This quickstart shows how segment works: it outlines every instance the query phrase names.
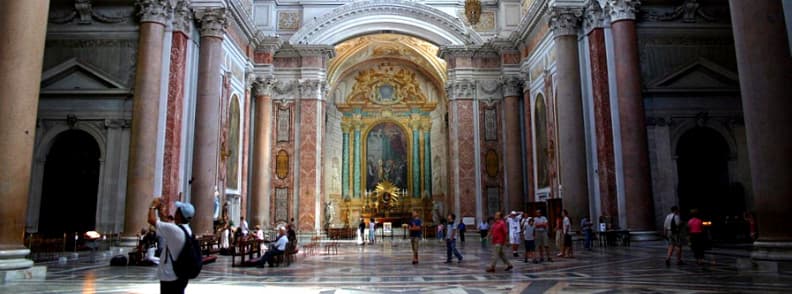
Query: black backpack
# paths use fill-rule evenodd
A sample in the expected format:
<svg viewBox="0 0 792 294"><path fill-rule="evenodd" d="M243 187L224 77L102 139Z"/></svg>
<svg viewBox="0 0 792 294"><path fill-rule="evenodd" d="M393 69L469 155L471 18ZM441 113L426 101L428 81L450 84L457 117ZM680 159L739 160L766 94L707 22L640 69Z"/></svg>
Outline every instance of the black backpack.
<svg viewBox="0 0 792 294"><path fill-rule="evenodd" d="M202 268L203 263L203 259L199 242L195 239L193 235L188 234L187 231L180 225L176 225L185 233L185 243L178 257L174 260L169 250L166 254L168 255L172 264L174 272L179 279L192 279L198 276Z"/></svg>

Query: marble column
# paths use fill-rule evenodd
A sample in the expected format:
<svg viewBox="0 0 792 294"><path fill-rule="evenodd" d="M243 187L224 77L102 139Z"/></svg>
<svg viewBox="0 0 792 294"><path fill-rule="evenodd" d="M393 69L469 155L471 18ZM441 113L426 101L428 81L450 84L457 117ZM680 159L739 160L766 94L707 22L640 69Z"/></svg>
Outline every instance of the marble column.
<svg viewBox="0 0 792 294"><path fill-rule="evenodd" d="M422 129L424 137L423 141L424 145L424 170L423 174L424 184L424 189L428 194L429 198L433 195L432 188L432 167L431 138L431 119L424 124Z"/></svg>
<svg viewBox="0 0 792 294"><path fill-rule="evenodd" d="M414 120L411 124L412 136L412 144L411 142L412 150L412 194L411 192L413 198L420 198L420 188L421 184L420 171L420 152L419 154L420 145L419 141L420 135L419 122Z"/></svg>
<svg viewBox="0 0 792 294"><path fill-rule="evenodd" d="M342 188L342 199L346 199L350 198L351 194L350 187L350 146L350 126L348 122L341 122L342 134Z"/></svg>
<svg viewBox="0 0 792 294"><path fill-rule="evenodd" d="M271 142L272 140L272 106L271 91L275 81L271 79L258 80L254 85L255 96L254 139L252 188L250 202L251 200L251 214L252 224L262 224L266 226L271 223L270 213L271 185L273 172L271 168L272 150Z"/></svg>
<svg viewBox="0 0 792 294"><path fill-rule="evenodd" d="M187 47L192 21L192 14L187 1L179 1L176 6L174 12L173 28L170 57L167 106L165 126L165 140L162 179L162 195L169 203L177 199L178 195L181 191L180 180L182 173L180 169L181 163L180 159L182 136L182 115L184 111L185 79L186 72Z"/></svg>
<svg viewBox="0 0 792 294"><path fill-rule="evenodd" d="M576 219L589 214L589 210L585 140L582 106L581 85L577 39L582 8L552 8L550 16L550 26L554 39L557 54L556 67L557 98L558 132L559 141L557 145L559 149L559 158L560 168L559 173L560 193L563 203L563 207L568 210L574 224Z"/></svg>
<svg viewBox="0 0 792 294"><path fill-rule="evenodd" d="M792 234L787 226L789 212L792 211L792 132L788 129L792 124L792 118L789 114L792 104L789 95L789 84L792 79L792 59L786 33L781 0L751 1L737 1L731 0L730 4L743 108L746 129L754 198L758 224L758 239L754 244L753 258L759 260L792 260Z"/></svg>
<svg viewBox="0 0 792 294"><path fill-rule="evenodd" d="M158 121L162 79L163 45L166 25L170 20L168 15L172 9L172 1L162 0L142 0L138 2L141 16L133 106L127 184L124 230L123 234L129 242L142 228L147 226L146 220L148 207L152 198L160 195L154 195L156 160L156 140L159 128Z"/></svg>
<svg viewBox="0 0 792 294"><path fill-rule="evenodd" d="M611 109L608 76L607 59L604 31L602 25L604 13L598 2L592 0L586 8L584 26L587 32L589 47L589 56L591 71L591 78L596 138L596 145L598 168L597 172L599 184L601 210L596 212L603 216L608 216L614 220L618 220L618 208L616 187L612 121L611 120ZM596 220L598 216L594 215L590 218Z"/></svg>
<svg viewBox="0 0 792 294"><path fill-rule="evenodd" d="M353 168L353 192L352 196L357 198L361 197L361 155L361 127L362 127L359 123L355 123L353 127L354 129L354 138L353 145L354 143L353 160L352 166Z"/></svg>
<svg viewBox="0 0 792 294"><path fill-rule="evenodd" d="M324 198L322 191L322 158L323 142L325 101L324 100L324 81L317 79L308 79L300 82L299 87L300 91L299 106L299 138L298 145L299 175L298 187L299 191L298 212L297 220L299 232L319 231L321 229ZM307 64L306 56L302 56L303 65ZM311 61L322 57L320 56L310 56ZM320 62L312 62L308 62L315 64Z"/></svg>
<svg viewBox="0 0 792 294"><path fill-rule="evenodd" d="M651 194L647 136L645 120L645 111L642 97L635 17L640 1L632 0L609 0L608 5L614 44L615 68L617 96L620 125L622 160L623 165L626 224L620 224L632 232L655 232L653 201ZM637 238L641 239L641 234L637 234Z"/></svg>
<svg viewBox="0 0 792 294"><path fill-rule="evenodd" d="M3 33L0 43L0 69L4 74L0 75L0 144L0 162L4 163L0 171L0 245L0 284L4 284L6 280L19 279L32 279L43 280L46 271L44 267L32 267L33 261L24 258L30 251L22 244L25 231L26 216L34 142L47 22L49 1L0 1L0 29Z"/></svg>
<svg viewBox="0 0 792 294"><path fill-rule="evenodd" d="M524 163L526 174L524 178L529 182L525 185L527 188L526 195L526 202L532 202L537 201L535 193L534 165L533 148L534 148L533 141L533 119L532 119L534 111L531 102L531 96L529 88L529 83L527 80L523 82L523 99L524 119L523 132L525 151Z"/></svg>
<svg viewBox="0 0 792 294"><path fill-rule="evenodd" d="M505 190L509 209L517 210L521 210L525 208L525 196L523 192L522 155L522 138L520 126L520 115L519 106L522 89L521 81L515 77L506 80L504 85L504 105L503 110L505 118L505 152L503 160L505 172L504 178L506 182Z"/></svg>
<svg viewBox="0 0 792 294"><path fill-rule="evenodd" d="M222 44L226 25L226 13L224 8L209 8L196 11L195 16L200 22L200 44L195 123L195 127L193 161L191 199L196 211L196 216L191 223L194 234L198 236L213 233L212 220L214 205L213 192L217 182L219 155L219 135L221 130L220 121L220 105L223 79L221 69L223 58Z"/></svg>

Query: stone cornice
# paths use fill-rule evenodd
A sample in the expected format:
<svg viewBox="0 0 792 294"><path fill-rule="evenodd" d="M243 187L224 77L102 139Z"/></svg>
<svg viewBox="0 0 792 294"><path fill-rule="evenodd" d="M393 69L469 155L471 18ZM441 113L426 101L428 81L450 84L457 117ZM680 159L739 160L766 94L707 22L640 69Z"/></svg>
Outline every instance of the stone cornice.
<svg viewBox="0 0 792 294"><path fill-rule="evenodd" d="M606 0L606 11L610 17L611 23L616 22L622 20L635 20L640 6L641 2L640 0Z"/></svg>
<svg viewBox="0 0 792 294"><path fill-rule="evenodd" d="M140 16L140 23L149 22L159 23L165 25L170 18L172 12L173 6L173 2L170 0L137 0L136 4L139 9L138 15Z"/></svg>
<svg viewBox="0 0 792 294"><path fill-rule="evenodd" d="M193 20L193 13L190 7L190 0L180 0L176 5L174 9L173 30L182 32L189 36L190 36L191 29Z"/></svg>
<svg viewBox="0 0 792 294"><path fill-rule="evenodd" d="M476 46L449 45L445 46L441 46L437 54L438 57L445 59L456 57L496 57L500 56L498 50L488 45Z"/></svg>
<svg viewBox="0 0 792 294"><path fill-rule="evenodd" d="M598 0L588 0L584 11L583 24L584 34L588 34L593 30L597 28L602 28L606 17L605 13Z"/></svg>
<svg viewBox="0 0 792 294"><path fill-rule="evenodd" d="M292 46L299 56L305 57L310 56L321 56L327 59L332 59L335 55L335 47L331 45L324 45L302 44L297 44Z"/></svg>
<svg viewBox="0 0 792 294"><path fill-rule="evenodd" d="M264 35L260 30L254 39L254 43L256 47L256 50L275 54L274 53L280 49L283 44L283 40L279 37L275 36L270 36Z"/></svg>
<svg viewBox="0 0 792 294"><path fill-rule="evenodd" d="M215 7L213 8L204 8L196 9L195 14L195 18L201 23L200 30L201 37L211 37L224 38L225 31L227 27L227 19L226 8L222 7Z"/></svg>
<svg viewBox="0 0 792 294"><path fill-rule="evenodd" d="M300 94L300 98L313 98L322 99L322 94L326 87L326 82L318 79L308 79L304 80L298 80L298 87Z"/></svg>
<svg viewBox="0 0 792 294"><path fill-rule="evenodd" d="M581 17L584 9L576 7L550 7L550 13L549 26L554 38L572 35L577 36L580 27Z"/></svg>

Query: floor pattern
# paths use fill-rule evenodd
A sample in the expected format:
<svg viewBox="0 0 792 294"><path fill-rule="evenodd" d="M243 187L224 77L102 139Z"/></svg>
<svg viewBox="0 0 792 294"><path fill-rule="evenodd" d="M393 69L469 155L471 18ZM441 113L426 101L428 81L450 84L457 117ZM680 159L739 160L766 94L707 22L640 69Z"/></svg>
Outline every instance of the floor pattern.
<svg viewBox="0 0 792 294"><path fill-rule="evenodd" d="M708 255L708 265L699 267L686 255L686 264L666 267L663 260L664 249L661 243L639 243L629 247L598 248L592 251L576 251L576 258L554 258L554 262L545 262L540 264L524 263L522 257L509 259L515 265L512 271L504 272L505 265L498 264L496 273L486 273L485 269L491 260L491 248L472 242L458 247L464 256L463 261L445 264L445 245L438 240L424 240L421 245L420 263L412 266L409 242L404 240L386 240L373 245L359 246L352 243L342 244L338 254L306 256L299 254L297 262L287 267L263 268L230 267L231 257L221 256L216 263L206 265L198 278L190 281L186 293L328 293L616 293L727 293L742 292L765 293L788 293L792 287L792 274L783 267L776 271L765 271L750 267L740 267L736 256L715 254ZM70 260L64 264L47 263L47 278L45 282L16 282L0 286L0 293L157 293L159 288L155 267L110 267L108 257L112 254L104 253L93 261L87 257Z"/></svg>

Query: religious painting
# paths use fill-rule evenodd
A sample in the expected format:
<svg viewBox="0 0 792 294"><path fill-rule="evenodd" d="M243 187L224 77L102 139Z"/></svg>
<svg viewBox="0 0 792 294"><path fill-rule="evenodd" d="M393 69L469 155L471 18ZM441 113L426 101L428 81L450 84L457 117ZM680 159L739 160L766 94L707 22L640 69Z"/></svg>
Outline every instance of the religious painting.
<svg viewBox="0 0 792 294"><path fill-rule="evenodd" d="M288 174L289 168L289 157L288 153L284 150L280 150L277 154L276 157L276 176L280 179L282 180L286 178Z"/></svg>
<svg viewBox="0 0 792 294"><path fill-rule="evenodd" d="M485 156L485 166L486 172L489 177L495 177L498 175L499 165L499 158L496 151L491 149L489 150L488 150Z"/></svg>
<svg viewBox="0 0 792 294"><path fill-rule="evenodd" d="M407 189L407 183L408 159L407 155L408 145L407 146L408 139L401 127L394 123L386 122L374 126L368 133L366 140L366 190L370 191L375 190L379 183L387 181L400 189Z"/></svg>
<svg viewBox="0 0 792 294"><path fill-rule="evenodd" d="M534 125L535 133L535 141L537 176L537 184L538 188L549 187L549 180L548 159L549 153L547 125L547 112L544 101L544 97L540 94L536 97L535 108L535 127Z"/></svg>
<svg viewBox="0 0 792 294"><path fill-rule="evenodd" d="M227 128L228 130L228 142L226 150L221 151L226 158L226 187L229 189L239 189L239 164L240 154L239 150L240 140L240 108L238 100L238 96L234 95L231 99L229 110L229 115Z"/></svg>

